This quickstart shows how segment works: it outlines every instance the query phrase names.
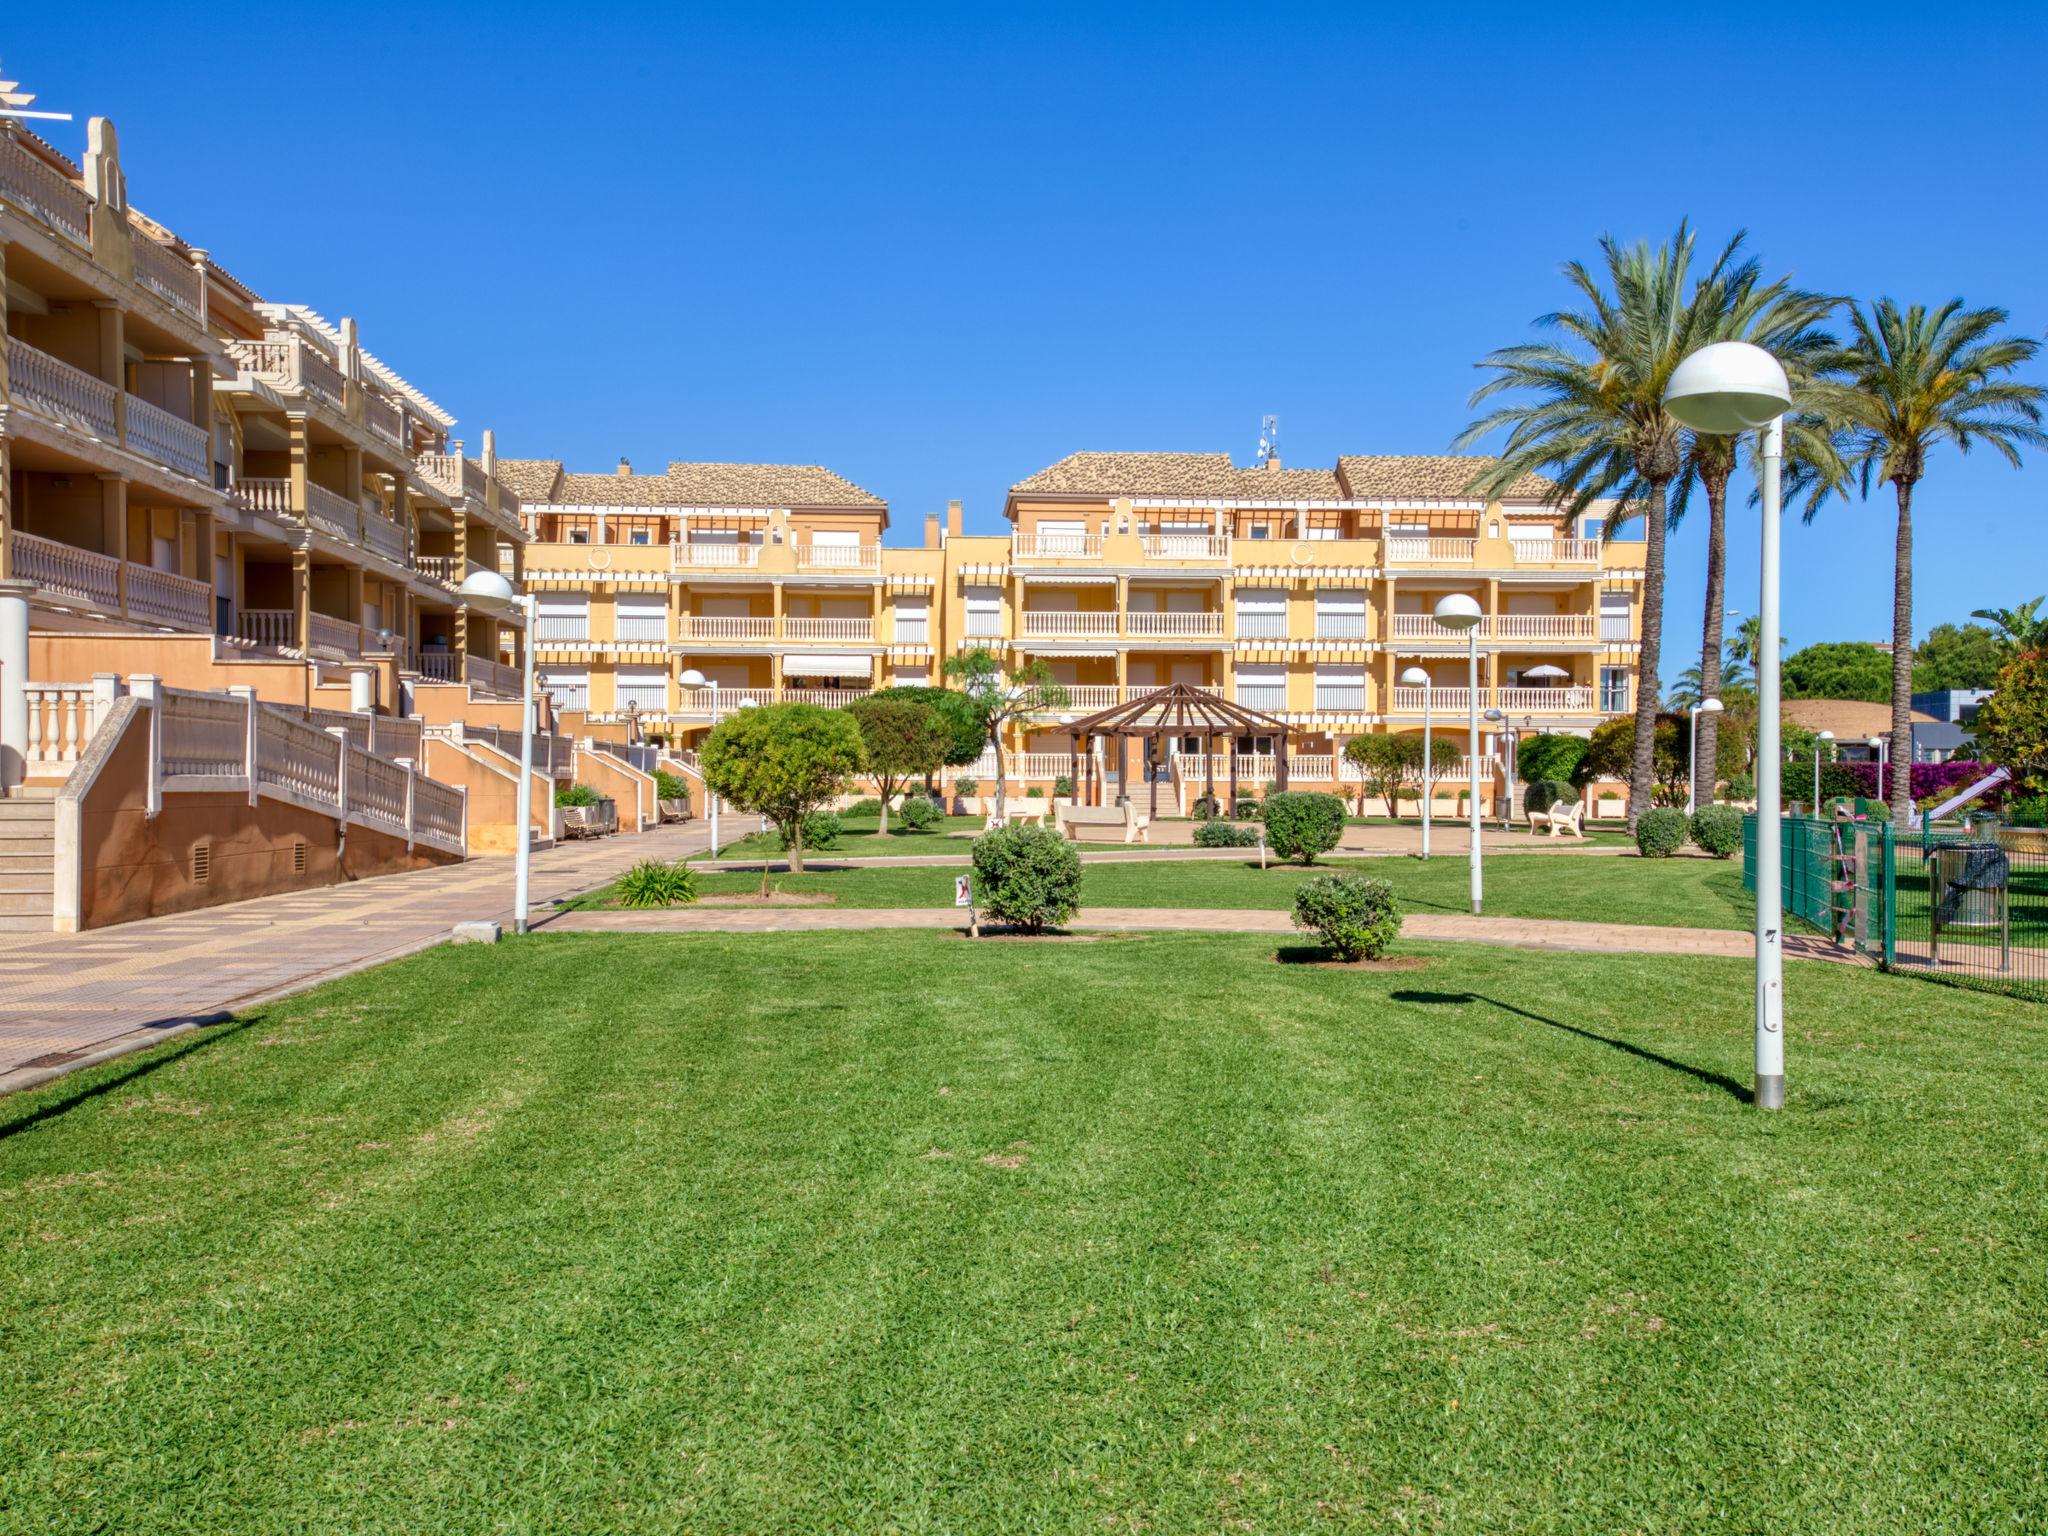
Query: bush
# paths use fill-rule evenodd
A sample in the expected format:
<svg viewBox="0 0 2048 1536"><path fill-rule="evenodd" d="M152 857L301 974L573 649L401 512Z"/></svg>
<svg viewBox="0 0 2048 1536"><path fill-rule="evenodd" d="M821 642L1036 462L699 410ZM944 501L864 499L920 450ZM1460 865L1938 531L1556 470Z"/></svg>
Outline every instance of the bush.
<svg viewBox="0 0 2048 1536"><path fill-rule="evenodd" d="M1520 742L1516 759L1519 776L1525 784L1532 786L1545 781L1575 781L1591 748L1588 738L1567 735L1545 733L1528 736Z"/></svg>
<svg viewBox="0 0 2048 1536"><path fill-rule="evenodd" d="M1731 779L1726 786L1726 792L1729 799L1735 801L1754 801L1757 795L1755 780L1747 774L1741 774Z"/></svg>
<svg viewBox="0 0 2048 1536"><path fill-rule="evenodd" d="M1262 808L1267 842L1278 856L1312 865L1317 855L1336 847L1346 823L1346 807L1341 797L1329 793L1284 791L1267 795Z"/></svg>
<svg viewBox="0 0 2048 1536"><path fill-rule="evenodd" d="M2048 795L2037 794L2014 797L2009 804L2007 819L2011 825L2021 827L2048 827Z"/></svg>
<svg viewBox="0 0 2048 1536"><path fill-rule="evenodd" d="M1643 813L1638 820L1635 835L1638 848L1643 857L1658 858L1673 856L1686 844L1688 833L1688 820L1683 810L1670 807L1657 807Z"/></svg>
<svg viewBox="0 0 2048 1536"><path fill-rule="evenodd" d="M1033 932L1066 923L1078 908L1082 873L1080 855L1066 839L1052 829L1018 824L995 829L974 840L972 854L976 899L989 918Z"/></svg>
<svg viewBox="0 0 2048 1536"><path fill-rule="evenodd" d="M1241 796L1237 802L1234 814L1236 820L1262 820L1262 809L1259 801L1248 796Z"/></svg>
<svg viewBox="0 0 2048 1536"><path fill-rule="evenodd" d="M1053 782L1053 793L1055 797L1070 798L1074 795L1075 789L1073 780L1069 775L1057 775Z"/></svg>
<svg viewBox="0 0 2048 1536"><path fill-rule="evenodd" d="M595 806L601 798L593 787L579 783L557 786L554 795L554 802L557 807L569 808Z"/></svg>
<svg viewBox="0 0 2048 1536"><path fill-rule="evenodd" d="M1045 798L1043 787L1036 785L1026 787L1025 798L1040 799Z"/></svg>
<svg viewBox="0 0 2048 1536"><path fill-rule="evenodd" d="M1297 928L1317 933L1329 949L1343 960L1377 959L1400 934L1401 916L1391 883L1385 880L1346 873L1320 876L1302 883L1295 892L1292 919Z"/></svg>
<svg viewBox="0 0 2048 1536"><path fill-rule="evenodd" d="M1693 841L1703 850L1717 859L1730 859L1741 849L1744 817L1740 810L1731 805L1709 804L1699 808L1691 819L1690 832Z"/></svg>
<svg viewBox="0 0 2048 1536"><path fill-rule="evenodd" d="M972 798L978 793L978 781L972 777L960 776L953 781L953 788L956 795L962 798Z"/></svg>
<svg viewBox="0 0 2048 1536"><path fill-rule="evenodd" d="M1218 817L1221 813L1220 803L1215 797L1206 795L1197 798L1191 810L1192 818L1198 821L1205 821Z"/></svg>
<svg viewBox="0 0 2048 1536"><path fill-rule="evenodd" d="M682 777L663 770L657 769L654 775L658 800L683 800L687 798L687 787Z"/></svg>
<svg viewBox="0 0 2048 1536"><path fill-rule="evenodd" d="M629 908L669 907L694 901L696 897L693 869L683 861L650 860L637 862L620 877L617 888L619 904Z"/></svg>
<svg viewBox="0 0 2048 1536"><path fill-rule="evenodd" d="M1254 829L1239 826L1227 821L1208 819L1196 827L1193 839L1195 846L1203 848L1227 848L1255 846L1258 839Z"/></svg>
<svg viewBox="0 0 2048 1536"><path fill-rule="evenodd" d="M943 818L940 808L928 798L920 796L906 797L900 809L900 820L904 829L913 833L926 832L937 826Z"/></svg>
<svg viewBox="0 0 2048 1536"><path fill-rule="evenodd" d="M1556 779L1542 779L1529 782L1524 793L1524 807L1527 814L1549 811L1552 805L1563 802L1568 804L1577 799L1579 793L1570 782Z"/></svg>
<svg viewBox="0 0 2048 1536"><path fill-rule="evenodd" d="M823 850L836 846L843 831L840 815L827 811L811 811L802 816L801 824L803 845L808 850ZM786 852L793 846L794 838L791 828L778 823L777 828L780 847Z"/></svg>
<svg viewBox="0 0 2048 1536"><path fill-rule="evenodd" d="M838 814L847 818L879 818L882 806L880 799L873 796L860 799L847 806Z"/></svg>

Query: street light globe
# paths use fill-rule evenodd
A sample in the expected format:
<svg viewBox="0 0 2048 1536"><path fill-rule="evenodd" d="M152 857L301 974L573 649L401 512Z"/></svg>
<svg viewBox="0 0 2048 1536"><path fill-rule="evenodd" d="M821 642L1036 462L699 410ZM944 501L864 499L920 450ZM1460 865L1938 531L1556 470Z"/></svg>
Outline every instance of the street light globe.
<svg viewBox="0 0 2048 1536"><path fill-rule="evenodd" d="M465 576L457 590L459 595L474 605L489 607L506 607L512 604L516 595L512 583L501 573L486 569L478 569Z"/></svg>
<svg viewBox="0 0 2048 1536"><path fill-rule="evenodd" d="M1399 682L1402 686L1413 687L1427 687L1431 681L1428 673L1419 666L1411 666L1400 673Z"/></svg>
<svg viewBox="0 0 2048 1536"><path fill-rule="evenodd" d="M706 683L705 675L697 668L683 670L678 681L683 688L692 690L702 688Z"/></svg>
<svg viewBox="0 0 2048 1536"><path fill-rule="evenodd" d="M1816 740L1818 741L1831 743L1836 740L1835 734L1830 730L1824 729L1817 733Z"/></svg>
<svg viewBox="0 0 2048 1536"><path fill-rule="evenodd" d="M1432 617L1439 626L1458 631L1467 631L1478 625L1482 616L1480 604L1468 594L1454 593L1445 596L1435 606Z"/></svg>
<svg viewBox="0 0 2048 1536"><path fill-rule="evenodd" d="M1482 718L1488 721L1498 723L1505 722L1506 716L1499 708L1490 708L1482 712Z"/></svg>
<svg viewBox="0 0 2048 1536"><path fill-rule="evenodd" d="M1726 341L1708 344L1682 360L1674 370L1663 395L1664 408L1682 424L1711 435L1727 435L1758 428L1786 412L1792 401L1784 369L1768 351L1748 342Z"/></svg>
<svg viewBox="0 0 2048 1536"><path fill-rule="evenodd" d="M743 698L739 703L737 707L742 710L750 709L758 707L758 700L751 698Z"/></svg>
<svg viewBox="0 0 2048 1536"><path fill-rule="evenodd" d="M1713 714L1723 712L1724 706L1717 697L1709 697L1698 702L1694 707L1694 714L1702 713Z"/></svg>
<svg viewBox="0 0 2048 1536"><path fill-rule="evenodd" d="M1885 745L1887 738L1877 734L1872 734L1867 740L1866 745L1873 749L1878 749Z"/></svg>

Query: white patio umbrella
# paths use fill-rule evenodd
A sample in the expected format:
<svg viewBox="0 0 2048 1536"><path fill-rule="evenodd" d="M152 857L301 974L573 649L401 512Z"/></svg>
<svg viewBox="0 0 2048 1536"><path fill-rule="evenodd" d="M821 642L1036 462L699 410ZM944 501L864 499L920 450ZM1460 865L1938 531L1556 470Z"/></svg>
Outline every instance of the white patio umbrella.
<svg viewBox="0 0 2048 1536"><path fill-rule="evenodd" d="M1523 669L1521 674L1524 678L1535 679L1564 679L1570 676L1568 670L1552 664L1540 664L1534 667Z"/></svg>

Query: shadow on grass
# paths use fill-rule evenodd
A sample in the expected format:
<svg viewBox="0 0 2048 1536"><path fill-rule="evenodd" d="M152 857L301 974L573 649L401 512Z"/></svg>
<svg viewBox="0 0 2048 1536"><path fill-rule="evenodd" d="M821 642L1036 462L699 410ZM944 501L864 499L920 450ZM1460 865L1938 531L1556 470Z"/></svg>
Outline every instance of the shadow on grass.
<svg viewBox="0 0 2048 1536"><path fill-rule="evenodd" d="M1533 1012L1503 1001L1476 993L1405 990L1390 993L1391 1001L1435 1005L1484 1003L1501 1010L1607 1047L1689 1077L1703 1084L1720 1089L1745 1105L1753 1101L1753 1093L1749 1087L1724 1074L1701 1068L1623 1040L1610 1037Z"/></svg>
<svg viewBox="0 0 2048 1536"><path fill-rule="evenodd" d="M63 1115L91 1101L148 1076L166 1066L186 1059L264 1020L265 1014L260 1013L239 1017L223 1014L183 1021L209 1027L178 1048L142 1062L102 1082L77 1090L13 1121L0 1122L0 1142ZM145 1046L140 1049L145 1052L152 1048Z"/></svg>

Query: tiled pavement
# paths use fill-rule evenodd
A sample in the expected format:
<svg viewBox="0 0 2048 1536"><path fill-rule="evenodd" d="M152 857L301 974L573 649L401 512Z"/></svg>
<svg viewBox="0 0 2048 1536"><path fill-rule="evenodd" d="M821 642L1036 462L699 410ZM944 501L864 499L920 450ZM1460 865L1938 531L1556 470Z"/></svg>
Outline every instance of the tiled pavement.
<svg viewBox="0 0 2048 1536"><path fill-rule="evenodd" d="M1743 958L1753 955L1753 935L1742 931L1426 913L1405 914L1402 935L1416 939L1482 943L1522 948L1602 953L1648 953ZM955 908L891 909L840 909L826 907L738 908L698 907L654 912L595 911L564 913L545 919L549 932L747 933L896 928L961 929L966 915ZM1279 910L1096 908L1084 910L1069 926L1070 931L1176 931L1295 934L1288 912ZM1811 936L1787 935L1786 952L1790 957L1859 963L1854 954Z"/></svg>
<svg viewBox="0 0 2048 1536"><path fill-rule="evenodd" d="M510 858L500 857L239 903L73 935L0 935L0 1094L165 1037L225 1013L442 942L458 921L496 919L509 923L513 873ZM643 856L676 857L705 847L708 833L696 823L564 845L535 854L529 894L537 916L547 903L602 884Z"/></svg>

